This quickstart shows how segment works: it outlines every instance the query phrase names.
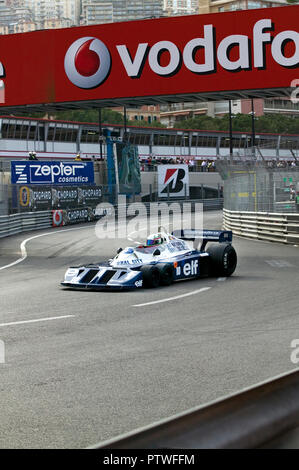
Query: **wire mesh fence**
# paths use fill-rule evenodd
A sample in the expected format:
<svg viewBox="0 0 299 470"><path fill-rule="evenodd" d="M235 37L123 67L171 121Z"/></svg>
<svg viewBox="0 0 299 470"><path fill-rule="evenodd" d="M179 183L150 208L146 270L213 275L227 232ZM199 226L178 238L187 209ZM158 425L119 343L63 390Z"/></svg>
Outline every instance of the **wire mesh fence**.
<svg viewBox="0 0 299 470"><path fill-rule="evenodd" d="M224 207L229 210L236 211L277 212L282 213L299 212L299 166L289 166L271 165L266 161L251 160L247 162L243 161L235 162L221 162L218 166L224 181Z"/></svg>

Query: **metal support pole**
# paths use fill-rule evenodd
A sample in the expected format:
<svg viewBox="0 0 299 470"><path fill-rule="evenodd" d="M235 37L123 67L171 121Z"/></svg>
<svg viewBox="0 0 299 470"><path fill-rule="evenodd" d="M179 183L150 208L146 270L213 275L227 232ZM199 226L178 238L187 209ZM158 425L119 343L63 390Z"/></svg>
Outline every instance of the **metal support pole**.
<svg viewBox="0 0 299 470"><path fill-rule="evenodd" d="M255 155L255 124L254 101L252 97L251 101L251 105L252 123L252 153L254 157Z"/></svg>
<svg viewBox="0 0 299 470"><path fill-rule="evenodd" d="M102 146L103 142L102 140L103 136L102 127L102 117L101 108L99 108L99 135L100 151L100 156L102 161L103 154L103 150Z"/></svg>
<svg viewBox="0 0 299 470"><path fill-rule="evenodd" d="M230 154L230 163L232 163L233 157L233 143L232 126L232 113L231 104L231 100L229 100L229 136Z"/></svg>
<svg viewBox="0 0 299 470"><path fill-rule="evenodd" d="M127 117L126 106L124 106L124 133L123 140L126 141L127 141Z"/></svg>

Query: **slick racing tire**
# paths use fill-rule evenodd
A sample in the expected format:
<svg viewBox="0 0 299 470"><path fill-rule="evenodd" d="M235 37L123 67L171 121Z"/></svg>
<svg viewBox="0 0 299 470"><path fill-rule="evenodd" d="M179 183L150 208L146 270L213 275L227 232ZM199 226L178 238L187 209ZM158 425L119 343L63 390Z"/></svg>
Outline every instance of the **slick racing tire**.
<svg viewBox="0 0 299 470"><path fill-rule="evenodd" d="M167 263L157 265L160 272L160 284L164 286L169 286L173 281L173 266Z"/></svg>
<svg viewBox="0 0 299 470"><path fill-rule="evenodd" d="M227 277L233 274L235 270L237 263L237 255L235 249L229 244L216 244L208 247L206 251L210 256L210 276L223 276Z"/></svg>
<svg viewBox="0 0 299 470"><path fill-rule="evenodd" d="M160 282L160 271L157 266L143 266L141 269L142 274L143 278L143 286L147 288L155 288L159 286Z"/></svg>

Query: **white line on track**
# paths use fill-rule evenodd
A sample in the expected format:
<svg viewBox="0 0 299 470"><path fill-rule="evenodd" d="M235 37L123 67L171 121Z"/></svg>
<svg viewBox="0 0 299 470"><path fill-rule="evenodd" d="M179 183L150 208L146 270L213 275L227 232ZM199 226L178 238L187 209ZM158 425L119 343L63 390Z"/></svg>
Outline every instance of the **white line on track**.
<svg viewBox="0 0 299 470"><path fill-rule="evenodd" d="M227 277L220 277L216 279L218 280L216 281L220 281L221 282L222 281L226 281L227 279Z"/></svg>
<svg viewBox="0 0 299 470"><path fill-rule="evenodd" d="M178 299L193 295L209 290L212 287L206 287L199 289L183 294L172 297L154 301L149 302L140 304L133 305L133 307L141 307L156 304L162 303Z"/></svg>
<svg viewBox="0 0 299 470"><path fill-rule="evenodd" d="M17 259L17 260L7 265L0 267L0 271L11 267L22 262L26 259L28 255L27 256L26 244L30 241L34 239L50 235L55 235L61 233L63 233L69 231L80 230L90 228L90 226L88 227L83 227L67 229L55 231L48 232L41 234L33 236L22 241L21 246L20 244L21 254L21 258Z"/></svg>
<svg viewBox="0 0 299 470"><path fill-rule="evenodd" d="M75 315L65 315L63 316L50 317L35 319L29 320L19 321L4 323L0 323L0 327L6 326L17 325L22 324L39 322L55 320L68 318L73 317L75 317Z"/></svg>

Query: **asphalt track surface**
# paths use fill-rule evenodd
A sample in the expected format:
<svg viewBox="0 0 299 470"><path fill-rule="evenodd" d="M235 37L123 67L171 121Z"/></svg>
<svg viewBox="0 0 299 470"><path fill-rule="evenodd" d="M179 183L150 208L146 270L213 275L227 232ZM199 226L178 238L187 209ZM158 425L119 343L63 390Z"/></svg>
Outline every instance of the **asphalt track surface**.
<svg viewBox="0 0 299 470"><path fill-rule="evenodd" d="M290 362L291 341L299 336L298 283L299 247L235 238L233 243L238 253L238 267L232 278L195 280L157 289L118 293L69 291L58 287L68 265L103 260L113 256L118 247L133 244L125 240L97 240L93 224L65 229L33 232L0 240L0 268L20 259L20 245L23 240L39 235L26 243L27 259L1 270L0 338L5 344L5 363L0 365L0 448L82 448L231 393L297 367ZM221 227L221 212L206 212L204 216L204 227L210 229ZM176 299L139 307L135 305L172 298Z"/></svg>

